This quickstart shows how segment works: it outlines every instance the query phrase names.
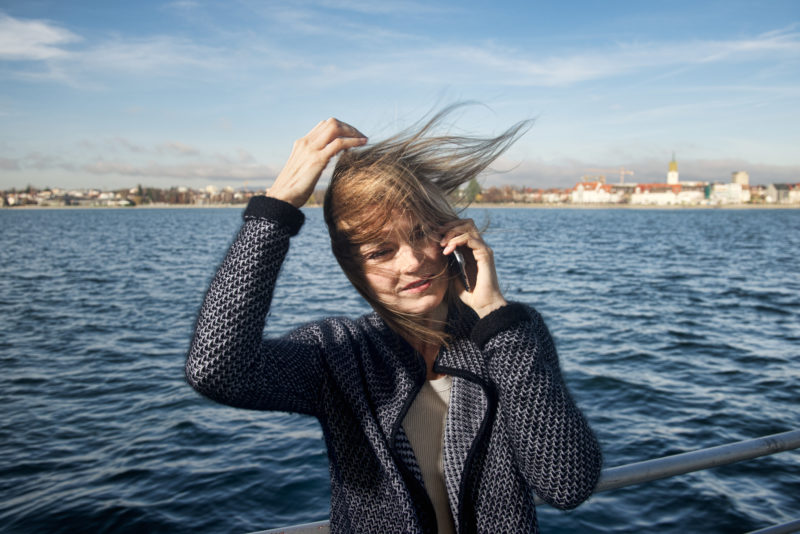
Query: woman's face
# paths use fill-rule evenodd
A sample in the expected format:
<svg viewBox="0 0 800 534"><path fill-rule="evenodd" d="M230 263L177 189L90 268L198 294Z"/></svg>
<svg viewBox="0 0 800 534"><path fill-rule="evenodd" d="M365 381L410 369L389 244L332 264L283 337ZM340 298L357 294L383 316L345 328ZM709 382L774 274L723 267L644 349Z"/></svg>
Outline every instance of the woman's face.
<svg viewBox="0 0 800 534"><path fill-rule="evenodd" d="M407 216L398 216L384 229L382 241L359 246L365 270L366 281L379 301L388 307L403 312L433 317L440 314L445 306L444 299L448 285L448 280L445 257L442 253L442 248L434 238L427 236L424 230Z"/></svg>

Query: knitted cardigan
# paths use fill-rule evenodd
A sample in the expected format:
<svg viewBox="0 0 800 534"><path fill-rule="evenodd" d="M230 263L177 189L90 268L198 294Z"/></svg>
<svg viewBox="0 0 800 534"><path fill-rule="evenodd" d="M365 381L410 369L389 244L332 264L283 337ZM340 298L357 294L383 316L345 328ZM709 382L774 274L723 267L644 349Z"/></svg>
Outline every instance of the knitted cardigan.
<svg viewBox="0 0 800 534"><path fill-rule="evenodd" d="M330 523L332 532L412 533L436 531L435 515L412 449L400 423L427 376L423 358L374 312L356 319L330 318L304 325L279 338L263 337L264 326L278 273L289 247L290 236L297 234L305 217L292 205L267 197L255 197L245 211L243 225L211 283L200 311L186 365L186 378L195 389L217 402L243 408L294 412L316 416L322 427L330 463L331 493ZM569 394L563 381L553 341L539 313L524 304L510 303L481 319L465 306L450 310L447 327L453 341L439 352L433 371L454 377L443 445L445 482L457 532L537 532L533 492L555 507L566 509L577 506L591 494L601 471L601 455L597 440Z"/></svg>

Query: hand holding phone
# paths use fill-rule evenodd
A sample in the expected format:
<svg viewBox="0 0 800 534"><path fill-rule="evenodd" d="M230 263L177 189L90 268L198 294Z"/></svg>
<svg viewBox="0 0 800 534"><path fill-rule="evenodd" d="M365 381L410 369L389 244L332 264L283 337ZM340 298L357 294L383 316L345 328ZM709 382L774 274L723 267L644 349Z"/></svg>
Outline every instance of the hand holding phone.
<svg viewBox="0 0 800 534"><path fill-rule="evenodd" d="M449 265L453 276L458 276L467 291L460 292L458 296L462 302L474 310L480 318L507 304L500 288L491 248L485 242L471 219L459 219L450 222L440 228L441 238L439 244L449 258Z"/></svg>
<svg viewBox="0 0 800 534"><path fill-rule="evenodd" d="M467 292L471 292L472 290L466 271L466 261L463 254L457 249L452 251L448 260L450 267L452 273L458 275Z"/></svg>

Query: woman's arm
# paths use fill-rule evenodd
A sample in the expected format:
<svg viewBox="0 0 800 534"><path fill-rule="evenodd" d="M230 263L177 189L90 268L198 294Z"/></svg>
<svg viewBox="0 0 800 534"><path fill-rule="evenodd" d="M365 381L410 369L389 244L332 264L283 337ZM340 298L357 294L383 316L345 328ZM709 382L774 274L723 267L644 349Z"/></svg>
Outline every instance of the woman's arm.
<svg viewBox="0 0 800 534"><path fill-rule="evenodd" d="M245 213L245 221L212 281L200 310L186 364L186 376L190 384L201 393L216 401L233 406L256 409L275 409L313 414L313 383L318 375L319 350L313 345L292 344L286 339L261 339L278 273L289 247L289 237L299 230L303 217L299 210L281 201L265 197L254 197ZM288 390L288 384L296 385L300 376L311 387Z"/></svg>
<svg viewBox="0 0 800 534"><path fill-rule="evenodd" d="M597 440L572 399L562 378L554 343L542 318L535 310L518 303L508 304L501 293L491 248L486 244L472 221L466 219L454 221L442 228L443 254L450 254L457 246L469 252L474 260L469 265L473 271L467 273L475 282L471 293L462 288L459 297L478 314L480 319L473 329L472 338L485 354L490 376L497 387L499 399L499 416L503 418L510 433L518 468L527 482L542 499L559 508L571 508L577 506L591 494L599 476L601 464L601 454Z"/></svg>
<svg viewBox="0 0 800 534"><path fill-rule="evenodd" d="M489 374L497 386L499 401L499 411L509 431L518 468L527 482L540 497L555 507L567 509L577 506L591 495L599 477L602 461L599 444L586 420L574 402L563 380L554 343L542 317L534 310L517 302L497 310L477 323L471 336L486 354Z"/></svg>
<svg viewBox="0 0 800 534"><path fill-rule="evenodd" d="M327 162L342 149L363 144L366 139L354 128L333 118L320 123L307 135L296 142L290 158L266 197L253 197L244 214L245 222L213 279L200 310L186 364L186 375L190 384L206 396L223 403L239 407L293 411L312 414L321 374L319 338L310 326L278 339L263 339L263 331L277 276L288 249L290 237L298 232L304 218L298 208L309 198Z"/></svg>

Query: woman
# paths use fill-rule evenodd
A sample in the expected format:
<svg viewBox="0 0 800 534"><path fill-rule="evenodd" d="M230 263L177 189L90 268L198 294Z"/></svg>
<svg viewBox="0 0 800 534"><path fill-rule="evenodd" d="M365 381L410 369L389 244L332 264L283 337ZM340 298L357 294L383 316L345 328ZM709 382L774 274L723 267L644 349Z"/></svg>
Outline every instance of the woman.
<svg viewBox="0 0 800 534"><path fill-rule="evenodd" d="M265 196L253 198L244 213L244 224L213 280L200 312L186 367L187 379L197 390L218 402L244 408L298 412L319 418L331 463L331 532L536 532L533 493L558 508L574 508L590 495L599 476L601 459L598 443L563 383L554 344L540 315L528 305L506 302L499 286L492 253L472 221L459 219L448 202L448 195L481 172L514 141L526 124L520 123L497 138L485 139L432 135L447 110L419 129L364 148L367 138L352 126L332 118L322 122L295 144L289 160ZM307 201L328 161L340 154L326 195L324 211L334 254L350 280L375 311L357 319L331 318L305 325L280 338L263 338L262 333L276 279L290 242L305 220L299 208ZM469 291L447 261L457 248L466 255Z"/></svg>

